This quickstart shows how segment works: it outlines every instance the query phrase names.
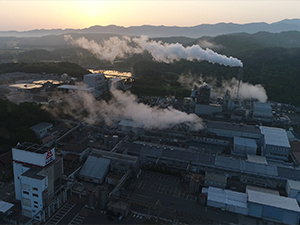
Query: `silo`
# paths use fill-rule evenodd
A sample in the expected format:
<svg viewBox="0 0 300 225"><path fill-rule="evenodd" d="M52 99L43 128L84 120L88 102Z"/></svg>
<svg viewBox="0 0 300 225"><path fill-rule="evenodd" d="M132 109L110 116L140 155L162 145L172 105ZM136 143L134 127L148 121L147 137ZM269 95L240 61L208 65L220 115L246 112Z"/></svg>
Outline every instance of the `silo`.
<svg viewBox="0 0 300 225"><path fill-rule="evenodd" d="M88 202L87 206L90 208L94 208L95 202L95 192L93 191L89 191L88 194Z"/></svg>
<svg viewBox="0 0 300 225"><path fill-rule="evenodd" d="M108 194L107 193L107 188L103 186L99 189L99 208L103 210L106 208Z"/></svg>
<svg viewBox="0 0 300 225"><path fill-rule="evenodd" d="M113 146L114 148L117 144L119 140L118 137L118 135L113 135Z"/></svg>
<svg viewBox="0 0 300 225"><path fill-rule="evenodd" d="M104 135L104 147L108 147L108 143L109 137L108 135Z"/></svg>

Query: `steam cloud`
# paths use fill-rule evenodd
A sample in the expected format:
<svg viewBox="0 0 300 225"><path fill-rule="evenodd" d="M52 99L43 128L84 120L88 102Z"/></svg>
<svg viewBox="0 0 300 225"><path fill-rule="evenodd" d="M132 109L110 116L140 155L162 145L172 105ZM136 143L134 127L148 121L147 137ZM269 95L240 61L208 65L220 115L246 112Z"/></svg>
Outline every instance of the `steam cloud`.
<svg viewBox="0 0 300 225"><path fill-rule="evenodd" d="M240 99L256 99L260 101L261 102L266 102L268 98L266 92L266 91L262 85L258 84L254 85L247 83L245 83L241 81L240 85L239 96ZM222 88L212 90L216 93L223 93L223 95L227 89L230 93L233 98L237 97L236 94L238 86L238 80L234 78L232 78L232 80L227 82L223 82L222 87Z"/></svg>
<svg viewBox="0 0 300 225"><path fill-rule="evenodd" d="M69 35L64 35L65 41L66 41L73 45L84 48L88 50L94 54L100 59L109 60L112 64L116 58L124 58L133 54L139 54L144 51L148 51L152 56L154 60L167 63L173 62L181 59L185 59L190 61L195 60L199 61L204 60L208 61L212 63L217 63L222 65L229 66L243 67L242 62L238 59L219 54L207 48L204 50L198 45L194 45L186 47L178 43L174 44L164 44L160 41L150 41L147 36L142 36L139 38L131 38L125 36L121 39L117 37L112 37L107 40L104 40L100 45L93 40L90 41L83 37L75 40Z"/></svg>
<svg viewBox="0 0 300 225"><path fill-rule="evenodd" d="M199 130L203 128L202 120L194 114L188 114L171 108L165 109L161 109L157 107L151 107L142 103L137 103L137 97L129 92L124 93L116 89L112 86L111 93L113 97L109 102L103 101L96 101L93 95L85 92L77 92L75 96L73 95L68 97L64 95L63 99L67 102L70 107L68 108L65 104L62 109L65 114L69 114L76 118L81 111L86 110L89 116L84 120L90 124L94 124L103 120L108 126L124 118L133 120L134 121L146 129L163 129L170 128L180 123L183 123L189 126L190 130Z"/></svg>

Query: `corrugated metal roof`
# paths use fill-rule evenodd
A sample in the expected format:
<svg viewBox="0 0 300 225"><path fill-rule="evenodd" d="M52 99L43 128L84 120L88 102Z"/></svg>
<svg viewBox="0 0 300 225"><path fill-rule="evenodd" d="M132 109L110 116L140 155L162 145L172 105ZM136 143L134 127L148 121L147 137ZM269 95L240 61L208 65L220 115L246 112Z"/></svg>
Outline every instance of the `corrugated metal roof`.
<svg viewBox="0 0 300 225"><path fill-rule="evenodd" d="M82 176L99 179L99 180L103 179L110 163L110 160L90 155L84 164L79 174L81 176Z"/></svg>
<svg viewBox="0 0 300 225"><path fill-rule="evenodd" d="M279 146L283 147L290 148L290 146L287 135L284 129L280 128L270 127L260 126L261 132L264 136L265 144L268 145Z"/></svg>
<svg viewBox="0 0 300 225"><path fill-rule="evenodd" d="M207 200L218 202L229 205L237 206L243 208L247 208L247 195L244 193L236 192L229 190L211 187L209 187L208 190L208 195Z"/></svg>
<svg viewBox="0 0 300 225"><path fill-rule="evenodd" d="M235 170L240 172L244 172L252 174L258 174L272 176L277 176L277 167L273 165L267 165L254 163L233 158L225 157L221 156L217 156L215 160L215 166L231 170Z"/></svg>
<svg viewBox="0 0 300 225"><path fill-rule="evenodd" d="M276 207L276 208L280 208L286 210L294 211L300 213L300 209L296 199L279 196L272 194L265 193L251 190L247 190L248 200L248 202L252 202L258 204Z"/></svg>
<svg viewBox="0 0 300 225"><path fill-rule="evenodd" d="M5 213L15 205L11 203L10 203L0 200L0 211L1 213Z"/></svg>
<svg viewBox="0 0 300 225"><path fill-rule="evenodd" d="M257 148L257 145L255 140L247 138L243 138L235 136L233 141L234 143L234 145L244 146L248 147Z"/></svg>

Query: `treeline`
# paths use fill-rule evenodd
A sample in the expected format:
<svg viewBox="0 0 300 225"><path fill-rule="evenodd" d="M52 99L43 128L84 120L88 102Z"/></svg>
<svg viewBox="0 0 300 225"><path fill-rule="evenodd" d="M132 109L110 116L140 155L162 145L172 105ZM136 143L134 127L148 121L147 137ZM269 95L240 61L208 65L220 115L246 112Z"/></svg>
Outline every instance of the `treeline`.
<svg viewBox="0 0 300 225"><path fill-rule="evenodd" d="M50 73L57 74L62 75L60 74L66 73L70 76L75 77L82 80L83 76L84 75L89 73L90 72L75 63L65 62L60 62L56 63L52 62L46 63L40 62L38 63L10 63L0 64L0 74L7 73L17 72L36 73Z"/></svg>
<svg viewBox="0 0 300 225"><path fill-rule="evenodd" d="M38 143L39 141L36 136L34 132L29 128L41 122L52 122L52 118L49 112L42 109L41 106L35 103L24 102L17 105L9 101L0 99L0 150L0 154L6 152L19 142L31 142Z"/></svg>

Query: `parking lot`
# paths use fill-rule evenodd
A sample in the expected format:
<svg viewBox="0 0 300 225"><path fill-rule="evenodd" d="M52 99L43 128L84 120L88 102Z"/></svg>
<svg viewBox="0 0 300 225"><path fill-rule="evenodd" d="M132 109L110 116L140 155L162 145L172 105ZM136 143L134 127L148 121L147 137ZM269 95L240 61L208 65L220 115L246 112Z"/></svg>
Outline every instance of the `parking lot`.
<svg viewBox="0 0 300 225"><path fill-rule="evenodd" d="M133 212L138 212L147 217L160 218L165 219L165 222L173 222L174 220L178 220L183 223L206 224L210 224L218 222L238 224L238 216L232 213L224 212L219 209L207 207L204 205L200 205L197 201L197 195L189 193L188 184L181 181L179 177L162 174L146 171L144 171L135 186L133 193L130 197L131 202L133 202L131 207Z"/></svg>

